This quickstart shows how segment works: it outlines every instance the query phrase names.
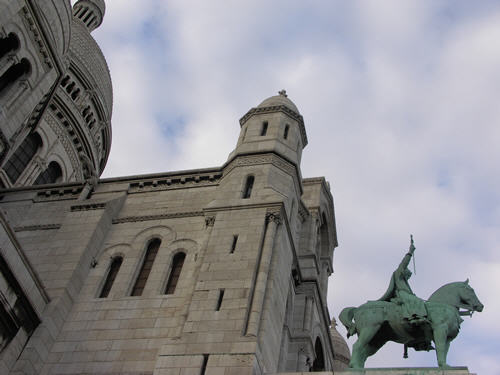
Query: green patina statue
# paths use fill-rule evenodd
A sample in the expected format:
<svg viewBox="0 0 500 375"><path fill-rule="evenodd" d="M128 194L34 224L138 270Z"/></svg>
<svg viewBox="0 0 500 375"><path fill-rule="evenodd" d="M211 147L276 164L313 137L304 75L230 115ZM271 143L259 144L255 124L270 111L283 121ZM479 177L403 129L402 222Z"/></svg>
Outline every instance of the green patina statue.
<svg viewBox="0 0 500 375"><path fill-rule="evenodd" d="M475 311L481 312L484 307L467 281L450 283L443 286L433 293L427 301L422 300L414 294L408 282L412 274L408 267L415 250L412 237L409 250L396 270L392 274L389 286L385 294L379 299L375 301L370 301L358 307L349 307L342 310L339 318L348 331L348 337L357 334L359 339L354 343L350 364L350 368L363 368L367 358L376 353L388 340L404 344L404 357L407 358L407 348L411 347L418 351L423 350L428 351L434 349L430 342L434 342L439 367L447 368L446 359L450 343L458 334L462 320L459 315L471 315Z"/></svg>

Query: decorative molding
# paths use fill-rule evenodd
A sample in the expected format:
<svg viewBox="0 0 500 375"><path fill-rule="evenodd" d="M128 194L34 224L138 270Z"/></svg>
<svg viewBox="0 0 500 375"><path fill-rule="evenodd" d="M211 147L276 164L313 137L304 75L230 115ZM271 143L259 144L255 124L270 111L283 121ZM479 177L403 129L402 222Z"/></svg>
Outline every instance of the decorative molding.
<svg viewBox="0 0 500 375"><path fill-rule="evenodd" d="M61 226L61 224L41 224L39 225L32 225L16 227L14 229L15 232L27 231L46 230L50 230L59 229Z"/></svg>
<svg viewBox="0 0 500 375"><path fill-rule="evenodd" d="M115 219L112 220L112 224L119 224L133 222L138 222L154 220L177 218L187 217L204 216L204 213L201 211L194 211L190 212L169 213L153 215L133 216L124 217Z"/></svg>
<svg viewBox="0 0 500 375"><path fill-rule="evenodd" d="M204 186L217 185L222 175L221 171L217 173L212 173L206 174L202 173L198 174L171 176L164 178L159 178L130 183L129 188L129 193L156 191L166 190L196 185L197 186Z"/></svg>
<svg viewBox="0 0 500 375"><path fill-rule="evenodd" d="M36 202L47 201L51 201L68 200L77 199L83 188L83 186L78 186L70 188L51 189L38 191L36 196L34 200Z"/></svg>
<svg viewBox="0 0 500 375"><path fill-rule="evenodd" d="M266 213L266 221L269 222L274 222L277 226L281 224L282 224L283 220L281 213L281 210L271 209Z"/></svg>
<svg viewBox="0 0 500 375"><path fill-rule="evenodd" d="M304 148L308 142L304 123L303 116L284 105L277 105L279 106L260 107L256 107L249 110L239 121L241 127L252 116L257 114L261 114L277 112L282 112L298 122L303 145Z"/></svg>
<svg viewBox="0 0 500 375"><path fill-rule="evenodd" d="M214 216L206 216L205 219L205 223L207 227L213 227L215 222L216 217Z"/></svg>
<svg viewBox="0 0 500 375"><path fill-rule="evenodd" d="M44 109L47 105L51 97L52 92L53 90L52 89L49 93L45 94L29 116L26 124L28 128L32 128L34 129L39 122L44 112Z"/></svg>
<svg viewBox="0 0 500 375"><path fill-rule="evenodd" d="M24 6L22 9L24 16L24 21L28 30L30 31L31 37L34 42L34 46L38 46L37 51L42 60L46 65L49 69L53 67L53 64L51 60L44 41L41 36L42 34L38 28L36 22L33 17L28 7Z"/></svg>
<svg viewBox="0 0 500 375"><path fill-rule="evenodd" d="M71 205L71 211L83 211L92 210L103 209L106 207L106 203L89 203L85 204Z"/></svg>
<svg viewBox="0 0 500 375"><path fill-rule="evenodd" d="M266 153L264 154L254 154L244 155L238 156L229 163L224 169L224 174L228 174L230 171L236 167L243 166L255 165L264 164L272 164L281 169L285 172L291 175L298 175L298 171L293 163L289 162L277 155L273 153Z"/></svg>

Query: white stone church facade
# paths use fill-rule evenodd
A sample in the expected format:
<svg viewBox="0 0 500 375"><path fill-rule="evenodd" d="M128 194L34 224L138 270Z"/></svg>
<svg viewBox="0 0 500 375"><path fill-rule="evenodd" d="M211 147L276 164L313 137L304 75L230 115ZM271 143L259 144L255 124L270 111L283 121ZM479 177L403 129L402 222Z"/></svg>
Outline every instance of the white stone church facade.
<svg viewBox="0 0 500 375"><path fill-rule="evenodd" d="M104 57L90 34L103 20L105 5L103 0L79 0L72 8L68 0L0 0L0 255L0 374L161 374L210 375L253 374L344 369L348 363L349 349L332 324L326 301L328 278L333 270L333 252L337 242L333 200L328 183L323 177L303 179L300 168L301 153L308 142L303 117L284 91L263 101L240 118L241 133L235 147L222 167L136 176L99 179L108 158L111 142L112 89L110 76Z"/></svg>

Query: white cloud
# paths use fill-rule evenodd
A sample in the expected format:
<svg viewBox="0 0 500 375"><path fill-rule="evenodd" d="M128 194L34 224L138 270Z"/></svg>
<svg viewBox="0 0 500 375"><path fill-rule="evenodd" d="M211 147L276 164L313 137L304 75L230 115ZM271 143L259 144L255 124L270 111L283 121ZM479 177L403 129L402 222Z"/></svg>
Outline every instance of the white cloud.
<svg viewBox="0 0 500 375"><path fill-rule="evenodd" d="M410 233L415 233L417 273L411 281L416 293L426 298L442 284L471 277L471 283L485 305L485 311L463 322L464 338L459 337L450 350L450 364L467 366L483 375L498 373L500 362L487 346L500 339L500 326L495 318L499 308L493 285L498 285L500 257L496 249L500 239L500 150L498 146L500 109L497 103L500 92L500 9L497 3L465 4L425 1L310 2L306 5L297 1L255 2L138 1L107 1L107 14L102 27L95 32L110 65L114 85L113 146L105 175L125 175L221 165L235 144L239 130L238 119L251 107L284 87L304 116L310 145L304 150L302 169L303 176L325 175L331 184L335 201L340 247L335 252L335 273L330 281L330 312L337 315L343 306L356 305L381 296L408 243ZM391 346L369 361L369 366L435 365L434 353L418 353L403 362L401 346Z"/></svg>

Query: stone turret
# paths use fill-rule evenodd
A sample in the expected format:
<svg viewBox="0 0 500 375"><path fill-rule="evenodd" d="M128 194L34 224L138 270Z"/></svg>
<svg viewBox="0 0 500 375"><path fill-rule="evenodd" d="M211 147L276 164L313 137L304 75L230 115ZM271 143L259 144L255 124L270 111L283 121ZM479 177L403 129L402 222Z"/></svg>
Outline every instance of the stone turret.
<svg viewBox="0 0 500 375"><path fill-rule="evenodd" d="M278 95L268 98L256 107L249 110L240 120L241 130L236 149L228 156L231 161L235 156L242 155L266 152L274 152L299 167L303 148L307 145L307 138L305 130L303 118L295 104L289 99L285 90L281 90Z"/></svg>
<svg viewBox="0 0 500 375"><path fill-rule="evenodd" d="M105 4L104 0L78 0L75 4L73 8L73 16L83 22L90 32L96 29L101 24L104 17L105 11Z"/></svg>

